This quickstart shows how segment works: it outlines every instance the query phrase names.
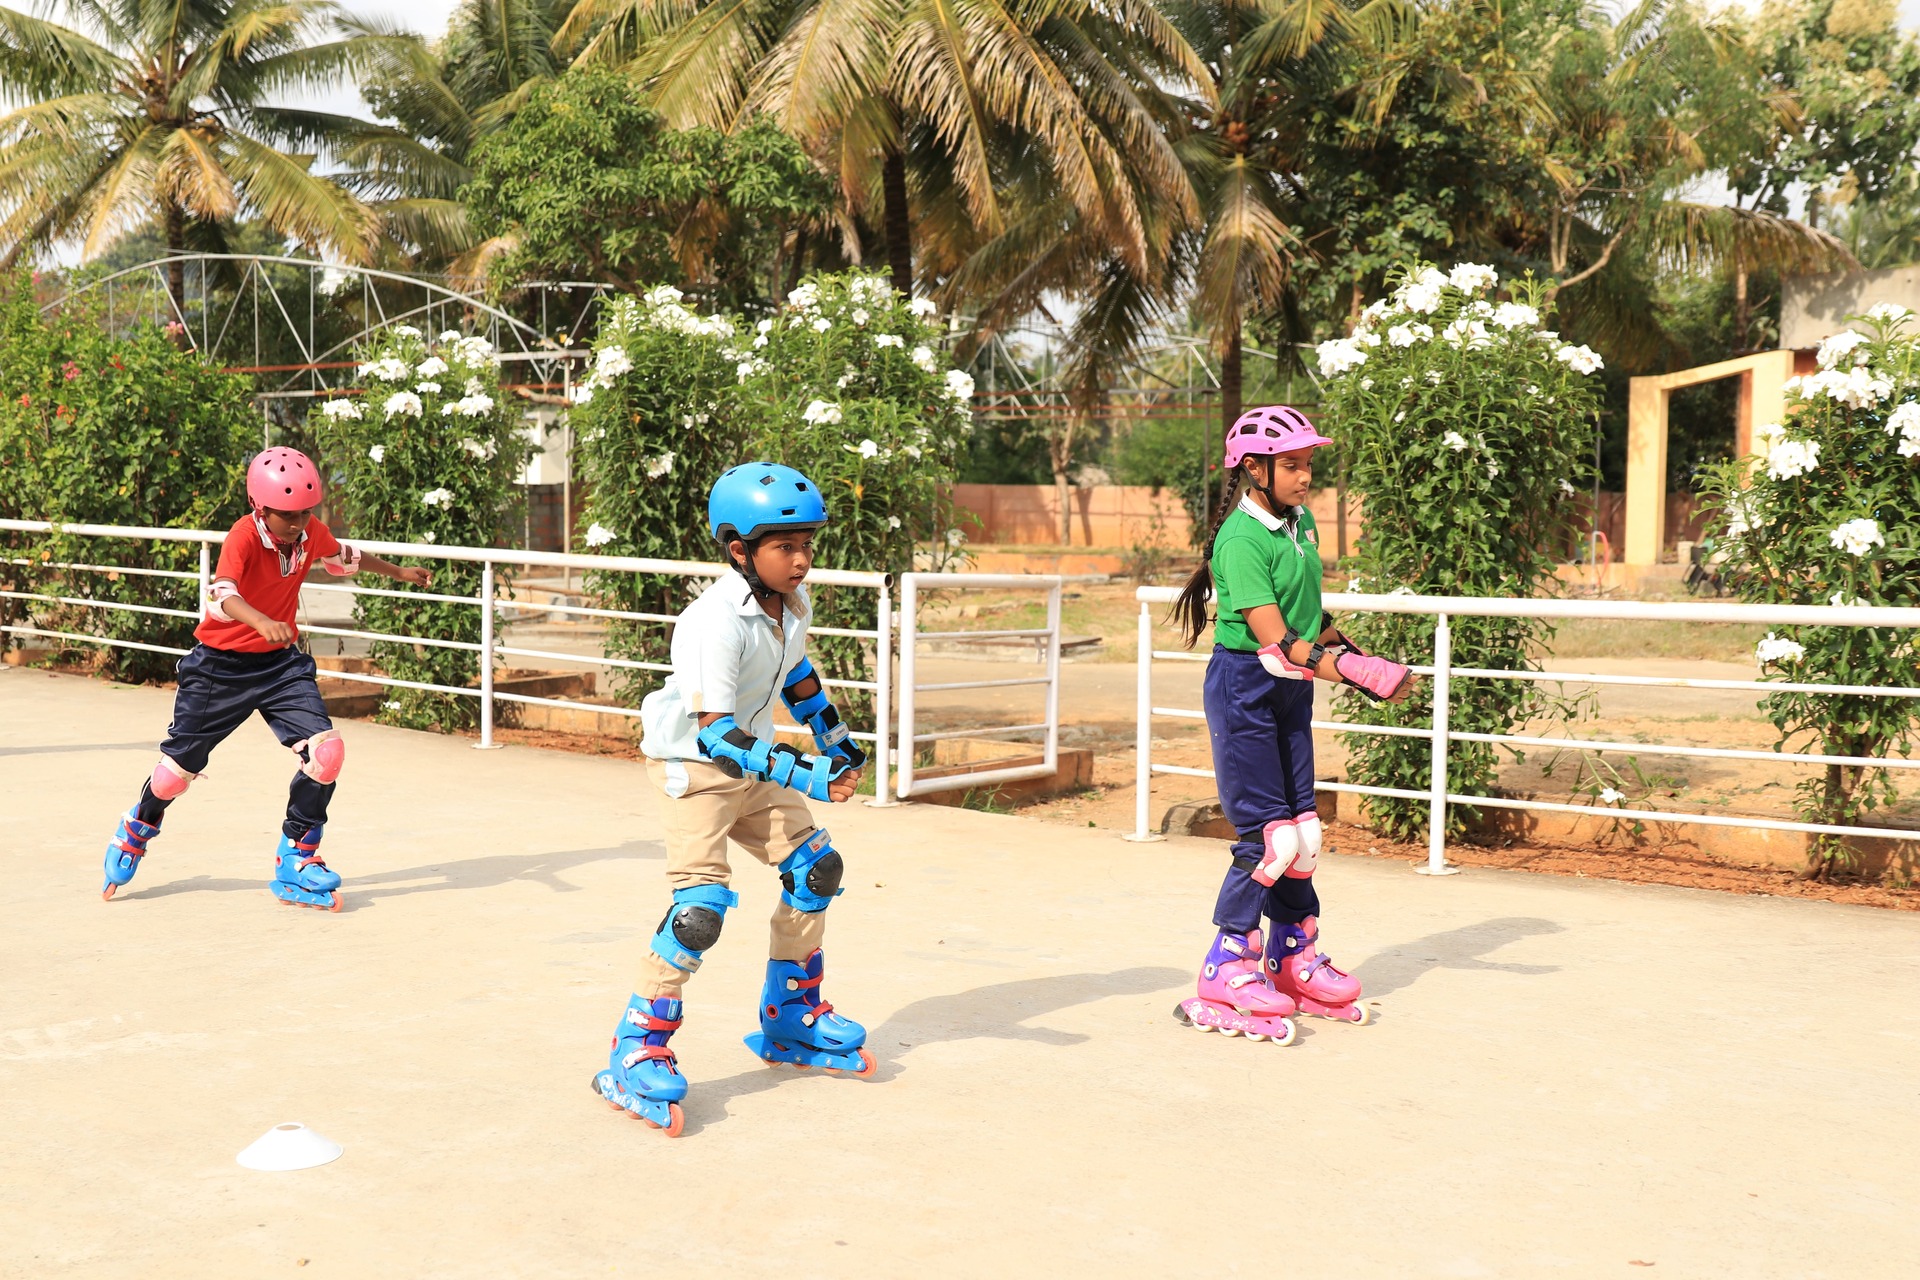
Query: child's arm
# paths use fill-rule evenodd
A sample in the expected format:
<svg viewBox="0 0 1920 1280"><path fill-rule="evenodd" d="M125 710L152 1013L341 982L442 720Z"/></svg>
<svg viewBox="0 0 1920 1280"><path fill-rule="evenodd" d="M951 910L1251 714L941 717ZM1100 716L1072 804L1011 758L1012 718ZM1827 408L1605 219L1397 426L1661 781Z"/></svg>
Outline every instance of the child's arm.
<svg viewBox="0 0 1920 1280"><path fill-rule="evenodd" d="M432 572L423 566L400 566L368 553L361 552L357 560L361 567L383 575L395 581L422 586L431 586Z"/></svg>
<svg viewBox="0 0 1920 1280"><path fill-rule="evenodd" d="M1402 701L1410 694L1415 679L1404 665L1357 652L1337 652L1324 646L1345 641L1332 626L1324 627L1318 640L1309 640L1291 632L1277 604L1263 604L1243 611L1250 631L1262 644L1261 655L1268 668L1284 678L1305 679L1317 678L1338 684L1350 684L1376 700Z"/></svg>
<svg viewBox="0 0 1920 1280"><path fill-rule="evenodd" d="M734 777L750 777L790 787L816 799L837 803L850 800L859 781L859 773L842 756L809 756L786 744L774 744L753 736L735 722L731 712L701 713L699 742L702 752L722 771Z"/></svg>
<svg viewBox="0 0 1920 1280"><path fill-rule="evenodd" d="M295 631L291 625L269 617L252 607L224 580L216 580L214 587L214 610L230 619L251 627L270 643L283 646L295 642Z"/></svg>
<svg viewBox="0 0 1920 1280"><path fill-rule="evenodd" d="M845 760L851 766L855 779L867 761L866 754L851 737L837 710L825 694L823 683L807 658L803 656L790 674L781 692L782 699L797 722L812 729L819 752Z"/></svg>

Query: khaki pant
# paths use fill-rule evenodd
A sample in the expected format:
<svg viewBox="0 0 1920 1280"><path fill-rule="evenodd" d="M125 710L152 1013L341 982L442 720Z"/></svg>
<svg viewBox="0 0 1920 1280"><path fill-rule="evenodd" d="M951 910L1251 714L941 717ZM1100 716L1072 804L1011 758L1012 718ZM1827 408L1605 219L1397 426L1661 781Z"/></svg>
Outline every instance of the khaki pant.
<svg viewBox="0 0 1920 1280"><path fill-rule="evenodd" d="M731 872L726 849L730 838L768 866L777 866L817 829L799 793L769 782L732 778L711 764L698 761L675 762L674 769L684 769L689 783L678 798L668 794L669 765L649 758L647 773L663 794L662 814L666 831L668 885L675 890L706 884L728 885ZM771 920L770 958L802 962L822 944L825 911L809 913L777 901ZM672 966L650 949L645 954L637 993L646 998L678 997L690 974Z"/></svg>

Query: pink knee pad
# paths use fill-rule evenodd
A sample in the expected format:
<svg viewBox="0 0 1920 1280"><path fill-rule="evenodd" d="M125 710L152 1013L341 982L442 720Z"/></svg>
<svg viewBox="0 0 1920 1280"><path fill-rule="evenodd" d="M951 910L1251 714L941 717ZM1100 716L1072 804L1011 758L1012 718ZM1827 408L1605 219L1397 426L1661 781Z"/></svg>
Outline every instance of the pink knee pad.
<svg viewBox="0 0 1920 1280"><path fill-rule="evenodd" d="M1299 851L1282 874L1294 878L1308 878L1314 873L1323 840L1323 829L1317 814L1312 812L1298 816L1294 821L1294 829L1297 834Z"/></svg>
<svg viewBox="0 0 1920 1280"><path fill-rule="evenodd" d="M331 784L337 779L344 765L344 741L336 732L329 730L311 739L295 744L292 749L298 754L304 747L306 755L300 766L301 771L321 784Z"/></svg>
<svg viewBox="0 0 1920 1280"><path fill-rule="evenodd" d="M155 798L168 802L186 792L196 775L182 769L169 758L163 756L154 767L148 785Z"/></svg>
<svg viewBox="0 0 1920 1280"><path fill-rule="evenodd" d="M1268 822L1263 829L1264 851L1260 861L1250 872L1251 877L1261 885L1272 886L1296 860L1300 849L1299 836L1293 818Z"/></svg>

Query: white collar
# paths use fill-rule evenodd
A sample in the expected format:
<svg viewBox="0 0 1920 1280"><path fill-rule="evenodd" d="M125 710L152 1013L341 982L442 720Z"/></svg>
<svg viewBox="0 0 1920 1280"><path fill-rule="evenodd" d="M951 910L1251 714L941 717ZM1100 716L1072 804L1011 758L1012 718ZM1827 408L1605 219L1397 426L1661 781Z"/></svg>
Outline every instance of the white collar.
<svg viewBox="0 0 1920 1280"><path fill-rule="evenodd" d="M740 615L768 617L742 573L736 568L729 568L719 580L719 584L736 603L735 608ZM810 615L810 608L804 583L799 589L784 596L784 612L798 619L807 619Z"/></svg>
<svg viewBox="0 0 1920 1280"><path fill-rule="evenodd" d="M1288 508L1290 515L1284 519L1270 512L1256 501L1251 494L1242 494L1238 504L1238 509L1250 515L1271 532L1280 532L1289 526L1298 527L1300 508L1293 507Z"/></svg>

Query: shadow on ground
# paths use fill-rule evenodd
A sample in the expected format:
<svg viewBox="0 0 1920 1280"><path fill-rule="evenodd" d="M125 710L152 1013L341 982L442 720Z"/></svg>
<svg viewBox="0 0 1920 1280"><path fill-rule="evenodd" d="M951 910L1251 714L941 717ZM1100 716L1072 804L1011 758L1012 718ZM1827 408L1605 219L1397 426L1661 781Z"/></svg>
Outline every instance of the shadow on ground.
<svg viewBox="0 0 1920 1280"><path fill-rule="evenodd" d="M1508 916L1433 934L1388 948L1353 970L1363 983L1365 1000L1406 988L1428 972L1438 969L1495 971L1535 977L1559 971L1559 966L1488 961L1481 956L1525 938L1562 932L1562 926L1547 919Z"/></svg>

